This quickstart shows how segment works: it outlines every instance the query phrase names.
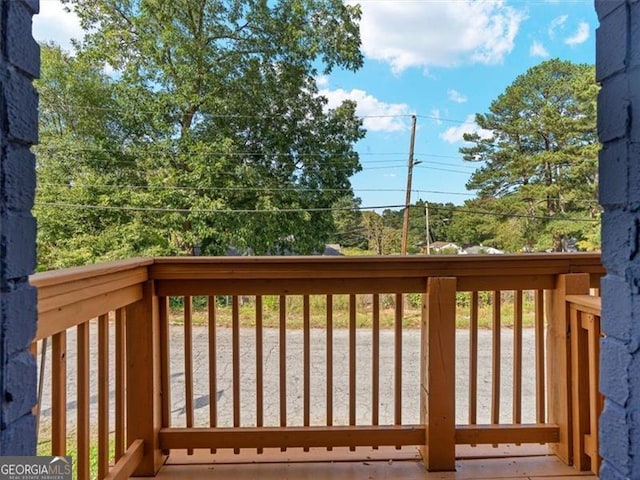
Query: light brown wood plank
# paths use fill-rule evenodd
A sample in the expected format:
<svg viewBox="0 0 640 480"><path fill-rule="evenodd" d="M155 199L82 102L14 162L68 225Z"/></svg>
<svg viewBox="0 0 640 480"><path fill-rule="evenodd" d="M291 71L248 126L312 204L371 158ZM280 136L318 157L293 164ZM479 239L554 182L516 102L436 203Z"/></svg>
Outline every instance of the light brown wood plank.
<svg viewBox="0 0 640 480"><path fill-rule="evenodd" d="M51 408L52 422L51 445L51 454L55 456L66 456L66 444L67 432L66 428L67 414L67 408L66 404L67 396L67 390L66 386L67 378L67 336L66 331L53 335L52 342L52 381Z"/></svg>
<svg viewBox="0 0 640 480"><path fill-rule="evenodd" d="M117 462L112 468L109 473L105 478L105 480L127 480L135 471L142 460L144 452L144 442L138 439L133 441L122 457Z"/></svg>
<svg viewBox="0 0 640 480"><path fill-rule="evenodd" d="M514 292L514 324L513 333L514 337L513 344L513 391L512 395L513 409L513 424L520 424L522 415L522 362L523 308L523 293L520 289Z"/></svg>
<svg viewBox="0 0 640 480"><path fill-rule="evenodd" d="M193 346L192 323L192 296L184 296L183 315L184 354L185 390L185 414L187 427L192 427L194 421L193 386ZM188 451L188 454L193 454L193 451Z"/></svg>
<svg viewBox="0 0 640 480"><path fill-rule="evenodd" d="M491 423L496 424L500 424L500 399L501 361L501 291L493 291L492 294L492 383L491 406Z"/></svg>
<svg viewBox="0 0 640 480"><path fill-rule="evenodd" d="M356 425L356 383L357 379L356 364L356 295L350 295L349 298L349 425Z"/></svg>
<svg viewBox="0 0 640 480"><path fill-rule="evenodd" d="M159 435L162 448L177 449L194 448L245 448L328 447L347 447L379 445L417 445L424 442L425 431L422 426L408 425L403 426L323 426L301 427L265 427L261 428L245 427L237 429L227 428L181 428L161 429Z"/></svg>
<svg viewBox="0 0 640 480"><path fill-rule="evenodd" d="M62 307L58 309L40 313L38 319L38 323L35 341L52 336L56 333L66 331L67 329L94 318L105 312L116 310L134 303L142 299L142 292L143 290L141 285L135 285L107 293L97 297L93 297Z"/></svg>
<svg viewBox="0 0 640 480"><path fill-rule="evenodd" d="M239 300L238 296L232 296L232 361L233 409L233 423L234 427L240 427L241 421L241 407L240 362L240 332L239 309Z"/></svg>
<svg viewBox="0 0 640 480"><path fill-rule="evenodd" d="M145 445L143 458L135 471L136 476L154 476L164 461L164 457L159 448L157 433L162 423L161 400L161 364L159 324L159 301L155 293L153 281L145 283L143 299L127 307L126 314L127 318L126 343L127 369L126 373L127 383L127 436L129 443L135 439L143 440Z"/></svg>
<svg viewBox="0 0 640 480"><path fill-rule="evenodd" d="M89 446L91 441L90 436L90 348L89 323L87 322L77 326L77 427L77 450L75 460L77 467L77 476L78 480L89 480L90 474Z"/></svg>
<svg viewBox="0 0 640 480"><path fill-rule="evenodd" d="M217 341L216 324L217 320L216 309L216 296L208 296L208 339L209 383L209 423L210 427L217 427L217 417L218 419L217 408ZM211 453L216 453L216 449L211 449Z"/></svg>
<svg viewBox="0 0 640 480"><path fill-rule="evenodd" d="M332 295L327 295L326 298L326 422L327 426L333 425L333 299Z"/></svg>
<svg viewBox="0 0 640 480"><path fill-rule="evenodd" d="M493 444L495 445L509 443L515 444L522 443L544 443L557 442L559 429L557 425L538 424L526 425L500 424L492 425L460 425L456 426L455 435L455 440L457 444Z"/></svg>
<svg viewBox="0 0 640 480"><path fill-rule="evenodd" d="M311 386L311 357L310 334L310 300L308 294L303 297L303 426L310 426Z"/></svg>
<svg viewBox="0 0 640 480"><path fill-rule="evenodd" d="M546 361L548 365L553 366L548 372L547 380L548 422L560 426L560 433L559 442L550 446L551 451L557 455L566 463L570 463L573 457L572 440L573 436L572 431L571 393L570 382L571 374L570 337L567 333L570 327L570 322L566 295L585 294L589 292L589 276L585 274L567 274L558 276L554 290L549 291L546 301L548 328L546 339L547 343L547 352Z"/></svg>
<svg viewBox="0 0 640 480"><path fill-rule="evenodd" d="M280 408L280 426L284 428L287 424L287 395L286 380L287 376L286 353L286 339L287 319L286 296L281 295L279 299L279 378Z"/></svg>
<svg viewBox="0 0 640 480"><path fill-rule="evenodd" d="M109 470L109 315L105 314L98 317L98 478L104 478Z"/></svg>
<svg viewBox="0 0 640 480"><path fill-rule="evenodd" d="M374 294L372 298L372 336L372 395L372 425L379 425L379 420L380 390L379 386L380 382L380 299L378 294Z"/></svg>
<svg viewBox="0 0 640 480"><path fill-rule="evenodd" d="M402 425L402 338L402 326L404 310L403 302L404 298L402 294L397 294L395 298L394 334L394 425Z"/></svg>
<svg viewBox="0 0 640 480"><path fill-rule="evenodd" d="M470 292L470 331L469 340L470 344L469 349L469 372L470 376L469 383L469 424L473 425L477 423L477 398L478 362L478 325L479 297L478 292Z"/></svg>
<svg viewBox="0 0 640 480"><path fill-rule="evenodd" d="M423 307L421 358L421 389L424 393L422 397L421 415L422 421L425 425L426 441L423 450L424 463L429 471L446 471L453 470L455 466L455 327L456 301L456 278L430 278L428 284Z"/></svg>
<svg viewBox="0 0 640 480"><path fill-rule="evenodd" d="M544 290L535 290L535 314L534 325L536 378L535 382L536 388L536 421L539 423L545 423L546 419L546 403L545 357L544 313Z"/></svg>
<svg viewBox="0 0 640 480"><path fill-rule="evenodd" d="M126 392L125 387L126 383L126 364L125 345L126 313L124 309L118 309L115 313L115 407L115 422L114 459L116 462L125 454L126 414Z"/></svg>

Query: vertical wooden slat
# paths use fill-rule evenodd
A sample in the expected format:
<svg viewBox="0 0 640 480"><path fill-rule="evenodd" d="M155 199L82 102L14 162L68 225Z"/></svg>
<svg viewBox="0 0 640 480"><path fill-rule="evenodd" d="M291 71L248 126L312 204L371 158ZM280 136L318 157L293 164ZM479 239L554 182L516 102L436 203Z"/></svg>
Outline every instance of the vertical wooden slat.
<svg viewBox="0 0 640 480"><path fill-rule="evenodd" d="M394 375L394 425L402 425L402 332L403 310L403 294L397 294L395 299L394 344L394 364L395 368Z"/></svg>
<svg viewBox="0 0 640 480"><path fill-rule="evenodd" d="M456 304L456 278L436 278L427 279L427 293L423 301L423 311L421 337L421 422L426 428L426 444L421 448L423 461L429 471L455 471L455 326Z"/></svg>
<svg viewBox="0 0 640 480"><path fill-rule="evenodd" d="M264 390L263 373L264 368L263 365L263 304L261 296L256 296L255 305L256 331L256 427L262 427L264 420L263 394ZM258 448L256 453L260 454L263 452L263 448Z"/></svg>
<svg viewBox="0 0 640 480"><path fill-rule="evenodd" d="M171 379L170 354L171 356L170 345L169 304L169 297L158 297L159 313L159 325L161 365L161 401L162 427L170 427L171 423L171 397L170 392L171 386L170 377ZM165 454L170 453L166 450Z"/></svg>
<svg viewBox="0 0 640 480"><path fill-rule="evenodd" d="M603 396L599 391L599 374L600 340L601 335L600 322L600 317L596 317L589 315L587 319L587 325L583 325L583 328L587 328L588 333L589 377L589 406L590 404L589 429L590 433L585 437L586 450L590 457L591 463L591 471L598 475L600 469L601 459L598 451L599 441L598 420L603 408L604 401Z"/></svg>
<svg viewBox="0 0 640 480"><path fill-rule="evenodd" d="M573 425L571 406L571 377L570 316L566 296L573 294L588 294L590 281L588 273L582 274L568 274L558 275L554 289L550 291L546 302L548 327L546 338L547 342L547 364L549 368L547 378L548 422L559 425L559 442L549 445L551 452L555 454L565 463L571 464L573 460Z"/></svg>
<svg viewBox="0 0 640 480"><path fill-rule="evenodd" d="M573 462L576 469L580 471L590 468L590 460L585 449L585 437L590 426L589 409L584 407L590 405L589 376L585 369L589 368L588 347L588 334L582 327L582 319L583 313L578 311L575 305L571 305L569 310L571 339L571 390L572 398Z"/></svg>
<svg viewBox="0 0 640 480"><path fill-rule="evenodd" d="M514 292L514 327L513 331L514 335L513 350L513 393L512 397L513 405L513 424L521 424L522 394L522 364L523 306L523 292L519 290Z"/></svg>
<svg viewBox="0 0 640 480"><path fill-rule="evenodd" d="M193 390L193 351L192 328L192 297L186 295L184 298L184 359L185 381L185 404L186 428L193 427L194 417ZM186 454L193 455L193 449L188 449Z"/></svg>
<svg viewBox="0 0 640 480"><path fill-rule="evenodd" d="M356 425L356 383L357 379L356 374L356 296L352 294L349 297L349 425ZM350 447L350 450L355 450L355 447Z"/></svg>
<svg viewBox="0 0 640 480"><path fill-rule="evenodd" d="M373 334L372 343L372 425L379 425L379 406L380 402L379 397L380 369L380 308L379 295L374 293L372 300L373 311L372 312L372 336Z"/></svg>
<svg viewBox="0 0 640 480"><path fill-rule="evenodd" d="M282 295L279 300L279 382L280 404L280 426L284 428L287 424L287 391L286 382L287 378L286 374L287 370L286 365L286 333L287 321L286 296ZM282 447L280 451L286 451L286 448Z"/></svg>
<svg viewBox="0 0 640 480"><path fill-rule="evenodd" d="M77 480L88 480L90 476L89 446L91 441L90 436L90 368L89 363L90 355L89 322L77 325L77 449L75 461L77 466Z"/></svg>
<svg viewBox="0 0 640 480"><path fill-rule="evenodd" d="M233 424L237 429L241 424L241 417L240 404L241 400L240 395L241 390L240 379L240 332L239 309L239 296L232 296L232 348L233 392ZM234 453L239 454L240 450L238 449L234 449Z"/></svg>
<svg viewBox="0 0 640 480"><path fill-rule="evenodd" d="M98 317L98 478L103 479L108 472L109 460L109 315L105 314Z"/></svg>
<svg viewBox="0 0 640 480"><path fill-rule="evenodd" d="M492 386L491 409L491 423L496 424L500 423L500 393L501 363L501 291L493 291L492 294Z"/></svg>
<svg viewBox="0 0 640 480"><path fill-rule="evenodd" d="M126 403L125 378L126 365L125 346L125 326L126 318L125 311L123 308L116 310L115 319L115 443L115 463L124 455L126 447L125 440Z"/></svg>
<svg viewBox="0 0 640 480"><path fill-rule="evenodd" d="M326 422L327 426L333 426L333 296L329 294L326 297ZM327 449L329 451L333 450L332 446L328 446Z"/></svg>
<svg viewBox="0 0 640 480"><path fill-rule="evenodd" d="M327 295L326 298L326 377L326 409L327 425L329 426L333 425L333 299L332 295Z"/></svg>
<svg viewBox="0 0 640 480"><path fill-rule="evenodd" d="M216 296L208 296L208 335L209 349L208 353L209 367L209 423L210 427L217 427L217 353L216 316ZM212 448L210 453L216 453L216 449Z"/></svg>
<svg viewBox="0 0 640 480"><path fill-rule="evenodd" d="M310 383L311 369L310 365L311 361L310 340L310 299L308 295L304 295L303 298L303 426L310 426ZM309 448L305 446L304 451L308 452Z"/></svg>
<svg viewBox="0 0 640 480"><path fill-rule="evenodd" d="M56 334L52 336L52 396L51 400L52 404L52 415L51 454L55 456L66 456L66 437L67 439L66 426L67 421L66 412L66 402L67 394L66 390L67 370L67 358L66 331Z"/></svg>
<svg viewBox="0 0 640 480"><path fill-rule="evenodd" d="M545 374L545 352L544 329L544 290L535 290L535 322L534 326L535 336L535 354L536 376L536 419L537 423L546 423Z"/></svg>
<svg viewBox="0 0 640 480"><path fill-rule="evenodd" d="M470 327L469 365L470 378L469 381L469 424L473 425L477 424L477 390L478 368L478 318L479 296L477 290L470 293Z"/></svg>

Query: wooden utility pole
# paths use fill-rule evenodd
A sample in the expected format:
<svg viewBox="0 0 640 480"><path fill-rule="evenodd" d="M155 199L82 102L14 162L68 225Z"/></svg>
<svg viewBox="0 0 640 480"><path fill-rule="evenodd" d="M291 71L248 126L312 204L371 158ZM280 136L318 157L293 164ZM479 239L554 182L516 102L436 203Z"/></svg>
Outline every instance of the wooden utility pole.
<svg viewBox="0 0 640 480"><path fill-rule="evenodd" d="M414 150L416 126L416 122L417 120L415 114L412 117L412 126L408 164L408 171L404 213L403 222L402 242L401 247L401 254L406 255L407 251L409 220L409 210L411 199L412 178L413 166L415 165L414 160Z"/></svg>
<svg viewBox="0 0 640 480"><path fill-rule="evenodd" d="M430 253L430 228L429 213L429 209L428 202L425 202L425 212L426 234L426 254L429 255Z"/></svg>

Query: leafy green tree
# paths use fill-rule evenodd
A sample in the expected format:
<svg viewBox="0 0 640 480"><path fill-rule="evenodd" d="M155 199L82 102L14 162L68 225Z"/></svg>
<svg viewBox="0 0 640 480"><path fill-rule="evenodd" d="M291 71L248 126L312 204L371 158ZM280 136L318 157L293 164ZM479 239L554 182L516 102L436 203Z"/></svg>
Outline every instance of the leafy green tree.
<svg viewBox="0 0 640 480"><path fill-rule="evenodd" d="M226 3L218 0L66 0L88 32L73 58L50 46L43 50L45 68L40 82L44 133L39 153L39 182L52 185L40 195L41 249L50 260L81 237L86 251L82 258L69 258L68 264L109 257L154 251L167 254L224 253L229 245L258 253L293 251L306 254L320 249L335 227L329 208L352 191L349 178L362 167L352 145L365 135L352 101L328 110L326 98L319 95L315 77L334 68L357 69L362 65L358 24L359 9L336 0L234 0ZM46 210L45 204L72 203L103 207L70 212L68 207ZM122 249L105 243L106 231ZM76 227L59 230L70 222Z"/></svg>
<svg viewBox="0 0 640 480"><path fill-rule="evenodd" d="M357 197L352 197L346 196L334 204L333 220L335 227L335 232L331 239L333 242L345 247L367 248L367 236L365 228L363 224L362 213L359 209L361 205L361 199Z"/></svg>
<svg viewBox="0 0 640 480"><path fill-rule="evenodd" d="M492 134L488 138L477 133L465 135L465 139L474 145L460 149L466 161L481 162L482 166L473 174L467 185L468 189L477 190L480 198L500 198L499 210L517 212L524 215L517 224L525 249L551 248L558 251L570 236L584 237L586 222L576 223L573 218L596 218L597 160L596 104L597 88L593 66L554 59L539 64L518 77L491 105L488 113L475 115L477 124ZM512 230L514 225L505 225L503 230Z"/></svg>

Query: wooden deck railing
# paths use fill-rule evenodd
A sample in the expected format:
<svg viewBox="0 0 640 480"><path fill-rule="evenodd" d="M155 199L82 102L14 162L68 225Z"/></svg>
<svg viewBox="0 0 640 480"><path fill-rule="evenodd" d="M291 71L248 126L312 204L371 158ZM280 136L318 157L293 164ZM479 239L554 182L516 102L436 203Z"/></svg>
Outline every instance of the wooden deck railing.
<svg viewBox="0 0 640 480"><path fill-rule="evenodd" d="M564 461L572 462L574 424L571 391L571 346L566 337L570 320L565 298L597 286L603 271L598 255L571 255L331 258L327 257L161 258L136 263L141 275L131 286L137 293L118 303L104 298L117 297L106 285L120 286L116 281L95 282L76 295L82 300L94 298L93 310L67 303L76 298L60 299L66 310L83 311L82 318L60 321L41 301L59 295L44 292L49 274L61 285L66 272L36 275L33 281L41 291L39 338L57 334L94 316L126 307L126 400L116 387L116 407L126 410L127 446L144 441L144 454L135 469L135 475L154 475L165 455L176 449L244 449L338 447L419 445L429 470L453 470L456 444L549 443ZM404 324L410 322L407 295L420 306L419 330L408 331ZM58 398L53 416L63 415L64 401ZM490 330L481 329L479 323L489 311ZM107 368L98 368L98 380L104 385ZM84 270L81 282L93 278L92 270ZM464 316L470 329L455 329ZM468 400L456 406L456 401L466 389ZM122 421L116 412L116 431L122 431ZM105 266L93 268L95 274L114 267ZM87 367L78 366L84 379ZM486 381L490 391L481 393ZM97 424L110 425L103 417Z"/></svg>
<svg viewBox="0 0 640 480"><path fill-rule="evenodd" d="M145 302L145 285L148 281L148 267L153 261L137 259L96 266L43 273L32 276L31 281L38 289L38 325L32 351L46 351L47 343L51 342L50 379L50 423L41 426L40 445L46 445L44 437L50 437L49 451L40 450L40 454L60 456L72 454L76 470L76 479L127 479L142 462L145 445L144 438L133 435L124 421L135 419L132 413L137 389L142 386L139 382L144 373L137 365L130 365L136 359L137 345L130 345L133 334L146 326L138 305ZM67 411L75 400L76 418L68 418ZM97 396L97 409L92 416L91 402ZM68 391L75 388L75 399L69 398ZM114 406L110 400L110 386L113 386ZM90 471L92 461L98 464L95 472ZM75 356L75 365L70 365L71 356ZM115 349L110 349L110 341L115 341ZM36 415L41 419L42 411L36 411ZM116 414L110 418L112 409ZM111 328L115 332L110 338Z"/></svg>
<svg viewBox="0 0 640 480"><path fill-rule="evenodd" d="M601 460L598 451L598 418L603 409L604 401L603 397L599 392L599 370L601 298L596 296L584 295L568 295L567 299L571 320L572 384L573 435L574 463L575 467L580 470L590 470L598 474Z"/></svg>

